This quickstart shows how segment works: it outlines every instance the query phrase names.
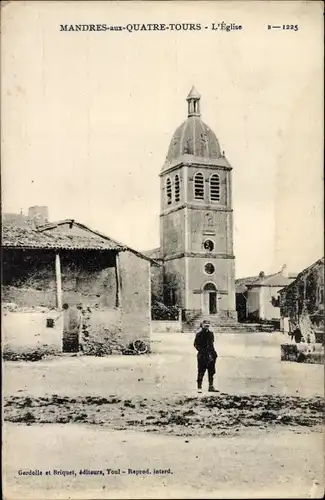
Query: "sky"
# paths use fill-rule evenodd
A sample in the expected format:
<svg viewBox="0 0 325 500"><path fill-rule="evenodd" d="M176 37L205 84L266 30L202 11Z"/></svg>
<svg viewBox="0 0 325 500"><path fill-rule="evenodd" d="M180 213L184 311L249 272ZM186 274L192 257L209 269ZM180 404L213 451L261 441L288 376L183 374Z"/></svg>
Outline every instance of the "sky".
<svg viewBox="0 0 325 500"><path fill-rule="evenodd" d="M214 130L233 170L234 246L237 277L278 271L285 263L291 271L299 271L323 255L323 51L322 2L186 2L77 2L54 2L11 2L2 9L2 211L27 213L29 205L48 205L51 220L73 218L141 251L159 246L159 175L174 131L187 115L186 97L193 83L200 92L202 120ZM101 23L120 25L131 23L179 23L183 22L201 23L210 29L200 31L120 32L61 32L59 25ZM226 32L211 29L212 22L222 21L242 24L242 30ZM298 26L298 31L268 30L267 25L282 25L283 21Z"/></svg>

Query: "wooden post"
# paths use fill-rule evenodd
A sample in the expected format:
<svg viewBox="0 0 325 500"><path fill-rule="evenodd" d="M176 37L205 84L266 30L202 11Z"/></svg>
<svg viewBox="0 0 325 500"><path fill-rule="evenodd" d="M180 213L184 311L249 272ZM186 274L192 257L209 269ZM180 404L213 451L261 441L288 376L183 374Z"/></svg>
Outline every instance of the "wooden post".
<svg viewBox="0 0 325 500"><path fill-rule="evenodd" d="M118 252L116 253L115 266L116 288L116 307L120 307L121 305L121 286L120 267L120 263L119 254Z"/></svg>
<svg viewBox="0 0 325 500"><path fill-rule="evenodd" d="M57 308L62 311L62 290L61 271L60 257L59 253L57 253L55 259L56 282L57 290Z"/></svg>

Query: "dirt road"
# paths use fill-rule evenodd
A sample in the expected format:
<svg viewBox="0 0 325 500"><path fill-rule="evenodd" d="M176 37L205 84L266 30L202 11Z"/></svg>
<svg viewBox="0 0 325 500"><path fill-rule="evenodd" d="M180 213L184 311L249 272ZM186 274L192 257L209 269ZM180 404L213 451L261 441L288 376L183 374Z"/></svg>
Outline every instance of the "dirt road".
<svg viewBox="0 0 325 500"><path fill-rule="evenodd" d="M320 498L322 493L323 471L321 457L324 443L319 433L298 434L288 431L277 431L275 439L274 433L260 430L241 434L235 437L189 438L122 431L112 431L96 426L70 424L66 425L35 425L31 426L6 424L5 436L6 462L6 476L5 498L58 499L125 498ZM43 475L18 475L21 470L43 471ZM74 471L76 475L53 475L54 470ZM150 474L128 474L128 469L149 470ZM81 470L95 471L103 470L104 475L79 474ZM171 471L163 474L153 474L153 469ZM107 469L120 470L120 474L107 474ZM52 472L49 476L44 475L47 470Z"/></svg>
<svg viewBox="0 0 325 500"><path fill-rule="evenodd" d="M107 358L67 357L32 363L6 363L4 391L5 443L5 462L6 498L83 498L263 498L278 497L287 498L319 498L324 484L322 431L324 374L322 366L280 362L280 335L220 335L217 339L218 357L216 382L220 393L197 395L195 387L196 365L195 354L190 335L154 335L153 352L150 356L112 356ZM79 475L80 470L103 471L103 475L87 473ZM106 469L120 469L120 474L107 474ZM128 469L150 472L128 474ZM72 470L76 474L62 475ZM154 474L155 469L166 472ZM63 471L54 475L54 469Z"/></svg>

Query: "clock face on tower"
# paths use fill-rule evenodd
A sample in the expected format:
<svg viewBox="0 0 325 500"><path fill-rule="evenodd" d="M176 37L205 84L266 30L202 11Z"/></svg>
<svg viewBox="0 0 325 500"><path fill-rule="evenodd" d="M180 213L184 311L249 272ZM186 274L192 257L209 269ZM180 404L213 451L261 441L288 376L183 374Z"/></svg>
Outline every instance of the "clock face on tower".
<svg viewBox="0 0 325 500"><path fill-rule="evenodd" d="M214 248L214 244L213 241L208 239L209 240L205 240L203 244L205 250L212 252Z"/></svg>

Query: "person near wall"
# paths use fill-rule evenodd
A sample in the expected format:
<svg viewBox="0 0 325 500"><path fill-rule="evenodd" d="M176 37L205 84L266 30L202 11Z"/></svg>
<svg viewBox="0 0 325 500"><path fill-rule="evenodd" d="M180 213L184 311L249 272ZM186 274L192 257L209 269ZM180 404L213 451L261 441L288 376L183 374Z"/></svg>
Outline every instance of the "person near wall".
<svg viewBox="0 0 325 500"><path fill-rule="evenodd" d="M81 306L79 305L75 306L64 303L62 307L63 311L63 352L79 352L79 339L82 321L81 314Z"/></svg>
<svg viewBox="0 0 325 500"><path fill-rule="evenodd" d="M214 346L214 335L210 328L210 323L208 320L204 320L201 324L194 341L194 346L197 351L197 388L199 393L201 393L203 380L206 371L208 372L209 392L219 392L214 387L213 381L216 370L215 368L216 362L218 356Z"/></svg>

